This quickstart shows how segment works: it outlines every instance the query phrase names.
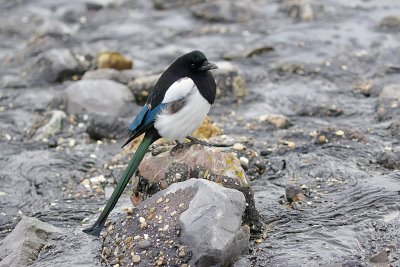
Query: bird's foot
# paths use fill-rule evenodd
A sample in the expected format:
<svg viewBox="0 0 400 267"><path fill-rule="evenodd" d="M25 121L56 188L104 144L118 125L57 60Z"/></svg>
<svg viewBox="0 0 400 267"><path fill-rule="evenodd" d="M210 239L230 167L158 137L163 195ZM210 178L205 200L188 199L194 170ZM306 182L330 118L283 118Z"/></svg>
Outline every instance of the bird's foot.
<svg viewBox="0 0 400 267"><path fill-rule="evenodd" d="M176 140L175 143L176 141L176 145L171 149L170 154L171 155L173 155L178 151L184 148L185 148L185 143L179 142L181 141Z"/></svg>
<svg viewBox="0 0 400 267"><path fill-rule="evenodd" d="M100 224L96 224L91 227L87 228L83 230L81 230L87 234L97 237L99 237L102 230L104 226L104 224L102 223Z"/></svg>
<svg viewBox="0 0 400 267"><path fill-rule="evenodd" d="M178 151L182 149L189 148L193 145L198 144L204 146L212 146L211 144L205 141L200 140L191 136L187 136L186 138L190 140L190 142L186 142L174 141L176 142L176 146L174 146L170 152L170 155L173 155Z"/></svg>
<svg viewBox="0 0 400 267"><path fill-rule="evenodd" d="M190 146L196 144L198 144L204 146L211 146L213 145L205 141L197 139L197 138L190 136L185 137L191 141L192 142L186 143L184 144L190 144Z"/></svg>

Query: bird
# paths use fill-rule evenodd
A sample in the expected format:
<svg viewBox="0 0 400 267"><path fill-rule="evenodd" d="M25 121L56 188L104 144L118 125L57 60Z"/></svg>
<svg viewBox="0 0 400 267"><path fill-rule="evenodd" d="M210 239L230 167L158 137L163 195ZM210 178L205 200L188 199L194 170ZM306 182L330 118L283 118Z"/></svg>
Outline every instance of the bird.
<svg viewBox="0 0 400 267"><path fill-rule="evenodd" d="M123 147L144 133L144 136L136 151L125 170L115 188L105 207L94 224L90 227L82 231L86 233L95 236L99 236L111 211L115 206L124 189L138 168L148 149L152 143L161 138L177 142L177 148L183 144L180 142L187 138L191 141L189 145L196 143L205 144L203 142L191 136L191 135L201 124L207 115L215 99L216 93L216 82L210 70L218 69L217 65L208 61L204 53L200 51L196 50L179 57L164 71L149 94L146 102L132 122L129 127L129 137L122 147Z"/></svg>

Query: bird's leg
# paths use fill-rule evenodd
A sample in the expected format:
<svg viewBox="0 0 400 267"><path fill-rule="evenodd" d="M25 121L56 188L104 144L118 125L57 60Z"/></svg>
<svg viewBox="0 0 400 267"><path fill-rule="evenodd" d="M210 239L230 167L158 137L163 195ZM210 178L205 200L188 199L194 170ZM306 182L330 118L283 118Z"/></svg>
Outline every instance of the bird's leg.
<svg viewBox="0 0 400 267"><path fill-rule="evenodd" d="M195 144L199 144L203 146L212 146L211 144L205 141L200 140L192 136L187 136L186 138L190 140L192 142L186 143L184 144L190 145L190 146Z"/></svg>
<svg viewBox="0 0 400 267"><path fill-rule="evenodd" d="M175 140L176 144L171 150L170 153L172 155L179 150L184 148L185 146L185 144L184 143L179 141L180 140Z"/></svg>

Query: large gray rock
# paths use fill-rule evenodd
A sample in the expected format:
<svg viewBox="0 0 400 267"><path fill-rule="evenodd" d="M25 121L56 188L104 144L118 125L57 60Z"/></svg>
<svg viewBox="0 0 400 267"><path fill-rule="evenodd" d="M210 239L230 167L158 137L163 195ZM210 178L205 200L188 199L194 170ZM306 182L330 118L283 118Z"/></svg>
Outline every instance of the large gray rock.
<svg viewBox="0 0 400 267"><path fill-rule="evenodd" d="M139 266L165 265L180 266L187 263L193 266L228 266L239 256L248 252L250 235L248 226L241 226L241 221L246 205L244 195L239 191L223 187L213 182L202 179L191 179L184 182L177 183L145 200L134 210L128 207L126 215L114 216L111 223L106 225L101 259L107 264L129 265L133 262Z"/></svg>
<svg viewBox="0 0 400 267"><path fill-rule="evenodd" d="M35 218L23 217L12 232L1 242L0 249L0 267L8 267L27 266L36 260L42 248L46 245L49 238L52 234L61 234L61 229L47 223L41 221Z"/></svg>
<svg viewBox="0 0 400 267"><path fill-rule="evenodd" d="M101 266L100 261L98 258L101 248L102 240L86 234L82 232L82 229L76 228L75 230L63 229L63 234L59 236L51 236L48 241L46 246L40 251L38 258L30 267L38 267L49 266L66 267L77 266L94 267Z"/></svg>
<svg viewBox="0 0 400 267"><path fill-rule="evenodd" d="M195 180L191 179L188 184L197 187L197 193L190 202L189 207L180 217L180 222L182 229L181 238L182 242L192 250L193 255L189 263L194 266L226 266L230 264L239 256L248 252L249 244L249 233L244 231L241 227L241 218L244 212L246 205L244 195L238 191L224 188L206 180L200 179ZM171 187L171 190L178 189L183 185L176 185Z"/></svg>
<svg viewBox="0 0 400 267"><path fill-rule="evenodd" d="M64 92L67 109L67 112L76 114L83 113L107 114L113 116L119 116L127 104L131 104L133 97L129 89L125 86L116 82L108 80L81 80L70 85Z"/></svg>
<svg viewBox="0 0 400 267"><path fill-rule="evenodd" d="M89 68L89 62L83 57L79 57L74 54L68 49L52 49L39 54L38 57L32 63L28 65L27 70L28 76L29 74L29 79L35 82L59 82L65 80L71 80L73 75L78 75L83 74L85 70Z"/></svg>

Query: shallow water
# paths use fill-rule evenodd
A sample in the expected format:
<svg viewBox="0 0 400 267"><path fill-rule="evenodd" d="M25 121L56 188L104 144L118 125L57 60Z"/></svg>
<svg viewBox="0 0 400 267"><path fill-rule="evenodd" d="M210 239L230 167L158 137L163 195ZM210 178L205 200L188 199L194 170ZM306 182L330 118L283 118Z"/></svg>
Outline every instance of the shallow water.
<svg viewBox="0 0 400 267"><path fill-rule="evenodd" d="M317 266L325 264L359 262L353 266L371 265L369 258L387 248L392 266L400 266L399 248L400 170L387 168L378 163L382 153L391 153L399 150L399 138L390 131L390 124L400 118L378 120L379 94L383 86L400 82L400 73L389 66L400 66L400 31L379 29L379 22L383 17L399 14L400 4L396 0L374 1L348 0L313 1L316 19L309 22L298 21L282 11L283 1L248 0L253 17L245 21L212 23L192 16L189 6L184 5L160 11L154 9L151 1L115 1L116 5L96 10L87 10L83 0L62 2L43 1L0 1L0 75L23 75L31 70L30 62L41 52L53 48L67 47L81 55L92 54L105 50L116 50L134 58L134 73L157 73L182 53L195 49L203 50L212 61L220 61L229 56L245 78L250 92L241 104L235 104L232 99L219 99L210 115L228 134L246 135L254 139L254 149L261 151L271 147L272 152L264 157L267 162L266 173L252 182L258 209L268 222L265 241L253 245L249 256L254 266ZM112 180L121 168L110 170L104 166L119 152L119 145L105 139L102 144L89 139L83 128L71 124L54 138L64 140L58 149L31 139L29 132L35 125L46 119L56 98L72 82L39 84L29 81L18 88L0 88L0 235L4 237L11 230L22 214L31 215L56 225L76 227L105 201L100 195L81 186L81 179L102 174ZM311 194L300 210L292 209L282 202L287 184L305 185ZM294 125L287 129L279 129L257 122L256 117L269 113L284 114ZM354 87L367 81L373 84L367 95L355 92ZM267 46L274 48L252 57L242 56L250 51ZM326 135L329 142L322 144L316 142L318 134ZM295 142L297 148L291 149L282 144L282 140ZM67 141L73 138L77 144L70 148ZM340 130L344 131L344 138L335 134ZM81 115L77 117L78 122L86 123Z"/></svg>

